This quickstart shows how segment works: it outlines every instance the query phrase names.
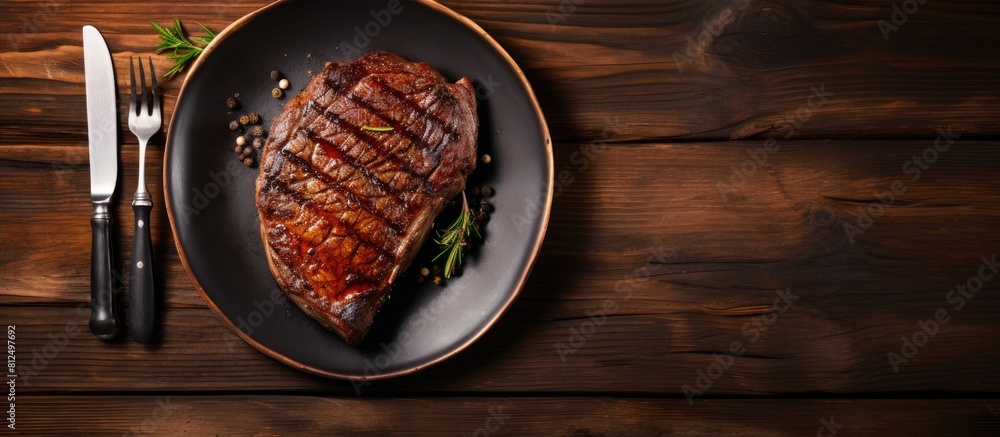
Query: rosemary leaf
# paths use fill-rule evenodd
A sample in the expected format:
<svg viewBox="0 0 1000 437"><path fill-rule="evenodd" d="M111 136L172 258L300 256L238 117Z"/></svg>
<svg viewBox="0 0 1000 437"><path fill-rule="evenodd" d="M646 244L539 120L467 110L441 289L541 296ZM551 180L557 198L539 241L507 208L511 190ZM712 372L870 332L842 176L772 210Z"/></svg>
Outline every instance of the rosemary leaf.
<svg viewBox="0 0 1000 437"><path fill-rule="evenodd" d="M173 27L166 28L155 23L151 22L152 27L159 33L160 42L153 51L158 54L169 51L165 56L170 59L175 61L175 65L165 73L164 77L169 78L183 70L185 66L199 56L207 45L216 37L215 33L200 23L197 24L205 31L206 36L194 37L190 38L186 36L179 20L174 19Z"/></svg>
<svg viewBox="0 0 1000 437"><path fill-rule="evenodd" d="M462 209L457 217L447 228L437 231L437 237L435 241L442 249L432 261L436 261L443 256L445 257L443 272L445 278L450 278L457 267L462 264L463 253L469 242L470 237L474 235L481 238L478 226L468 206L467 199L463 191L462 196Z"/></svg>

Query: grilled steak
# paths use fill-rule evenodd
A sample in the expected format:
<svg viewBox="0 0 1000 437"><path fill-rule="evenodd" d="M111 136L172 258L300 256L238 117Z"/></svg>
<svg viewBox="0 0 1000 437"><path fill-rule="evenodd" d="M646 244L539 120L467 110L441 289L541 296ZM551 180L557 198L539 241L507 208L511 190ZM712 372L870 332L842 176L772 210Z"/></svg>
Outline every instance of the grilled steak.
<svg viewBox="0 0 1000 437"><path fill-rule="evenodd" d="M464 190L466 176L475 169L478 127L477 106L473 85L466 77L452 84L427 64L410 62L388 52L371 52L352 62L328 63L273 121L268 140L262 152L261 169L256 185L261 230L272 274L285 293L305 312L352 345L363 339L395 279L409 266L446 202Z"/></svg>

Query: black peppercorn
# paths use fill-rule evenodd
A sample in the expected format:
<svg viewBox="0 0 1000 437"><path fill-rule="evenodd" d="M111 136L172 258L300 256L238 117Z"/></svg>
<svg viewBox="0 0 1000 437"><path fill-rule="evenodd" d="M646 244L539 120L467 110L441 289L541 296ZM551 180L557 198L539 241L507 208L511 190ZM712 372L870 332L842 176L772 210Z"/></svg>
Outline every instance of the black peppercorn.
<svg viewBox="0 0 1000 437"><path fill-rule="evenodd" d="M275 80L276 81L280 79L281 77L281 73L277 70L273 70L270 72L270 76L271 80Z"/></svg>
<svg viewBox="0 0 1000 437"><path fill-rule="evenodd" d="M283 93L281 89L276 87L272 91L272 97L277 98L281 98Z"/></svg>
<svg viewBox="0 0 1000 437"><path fill-rule="evenodd" d="M253 159L249 157L247 157L242 160L242 161L245 166L249 167L253 165Z"/></svg>
<svg viewBox="0 0 1000 437"><path fill-rule="evenodd" d="M264 144L264 142L262 138L258 137L254 139L252 143L254 148L261 148Z"/></svg>
<svg viewBox="0 0 1000 437"><path fill-rule="evenodd" d="M263 128L260 126L255 126L253 130L253 135L257 136L259 137L263 135Z"/></svg>
<svg viewBox="0 0 1000 437"><path fill-rule="evenodd" d="M226 100L226 104L227 108L232 109L236 109L238 105L238 103L236 99L232 97L231 97Z"/></svg>
<svg viewBox="0 0 1000 437"><path fill-rule="evenodd" d="M481 188L481 192L484 197L491 197L494 193L493 189L490 185L486 185Z"/></svg>
<svg viewBox="0 0 1000 437"><path fill-rule="evenodd" d="M241 125L245 125L249 123L250 119L248 115L244 115L239 118L239 122Z"/></svg>
<svg viewBox="0 0 1000 437"><path fill-rule="evenodd" d="M255 125L259 123L260 121L260 117L257 113L253 112L251 112L248 116L249 123Z"/></svg>
<svg viewBox="0 0 1000 437"><path fill-rule="evenodd" d="M239 129L240 125L238 121L236 120L232 120L229 124L229 126L230 130L235 131L236 131Z"/></svg>

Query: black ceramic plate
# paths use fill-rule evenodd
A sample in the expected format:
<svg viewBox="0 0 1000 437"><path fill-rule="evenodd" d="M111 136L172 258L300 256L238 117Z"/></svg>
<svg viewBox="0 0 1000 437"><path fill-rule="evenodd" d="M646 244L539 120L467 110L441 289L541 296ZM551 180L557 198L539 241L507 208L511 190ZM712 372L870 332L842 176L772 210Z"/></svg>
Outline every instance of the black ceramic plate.
<svg viewBox="0 0 1000 437"><path fill-rule="evenodd" d="M291 0L274 3L241 19L221 33L191 70L178 98L167 141L164 175L168 212L182 262L205 300L221 319L254 347L288 365L321 375L353 379L379 379L409 373L438 362L457 353L481 336L513 302L528 274L544 235L552 197L552 150L545 122L532 92L521 71L501 47L473 22L431 1L353 1ZM240 114L253 111L263 115L265 128L289 98L275 100L270 93L277 84L268 77L271 70L280 70L292 83L286 94L293 95L328 61L351 60L371 50L388 50L410 60L426 62L452 81L468 76L477 86L480 118L479 151L492 155L492 163L478 166L469 183L495 186L493 217L485 227L485 244L467 257L463 274L442 287L399 280L366 339L353 348L309 318L281 293L272 277L265 256L254 199L254 182L259 170L238 164L233 150L235 137L226 125ZM224 101L240 92L241 108L229 112Z"/></svg>

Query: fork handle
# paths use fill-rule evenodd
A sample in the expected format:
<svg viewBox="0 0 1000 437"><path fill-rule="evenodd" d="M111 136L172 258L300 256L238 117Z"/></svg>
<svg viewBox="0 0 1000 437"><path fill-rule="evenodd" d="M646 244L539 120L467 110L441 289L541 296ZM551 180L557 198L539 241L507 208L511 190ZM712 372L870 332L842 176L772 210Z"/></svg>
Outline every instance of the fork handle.
<svg viewBox="0 0 1000 437"><path fill-rule="evenodd" d="M110 246L110 227L111 219L108 209L108 204L94 202L95 212L91 220L92 228L91 298L92 308L89 323L90 329L94 335L103 340L111 339L117 334L119 327L115 314L114 303L114 287Z"/></svg>
<svg viewBox="0 0 1000 437"><path fill-rule="evenodd" d="M134 241L131 266L129 304L129 330L132 338L141 343L148 343L152 336L154 325L154 292L151 247L150 226L149 218L152 204L147 193L144 199L138 195L132 205L135 219Z"/></svg>

